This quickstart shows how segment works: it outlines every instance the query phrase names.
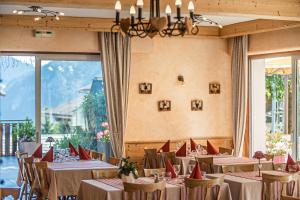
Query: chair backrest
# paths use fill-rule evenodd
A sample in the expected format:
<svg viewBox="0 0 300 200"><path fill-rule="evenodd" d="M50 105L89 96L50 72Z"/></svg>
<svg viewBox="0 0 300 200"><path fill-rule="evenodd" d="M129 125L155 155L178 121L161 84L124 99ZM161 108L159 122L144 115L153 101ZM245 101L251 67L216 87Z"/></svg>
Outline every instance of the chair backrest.
<svg viewBox="0 0 300 200"><path fill-rule="evenodd" d="M255 167L255 164L246 164L244 165L228 165L230 166L226 165L222 166L222 173L235 172L249 172L254 171Z"/></svg>
<svg viewBox="0 0 300 200"><path fill-rule="evenodd" d="M23 181L26 179L24 165L24 161L23 159L28 157L28 153L21 153L18 151L16 151L15 154L18 162L19 170L21 177Z"/></svg>
<svg viewBox="0 0 300 200"><path fill-rule="evenodd" d="M224 154L232 155L233 153L233 149L223 148L225 147L219 147L219 153Z"/></svg>
<svg viewBox="0 0 300 200"><path fill-rule="evenodd" d="M174 152L162 152L160 153L161 159L161 167L165 167L165 164L168 159L170 161L172 165L176 164L176 153Z"/></svg>
<svg viewBox="0 0 300 200"><path fill-rule="evenodd" d="M108 161L108 163L112 165L119 166L121 161L119 158L111 157L110 157Z"/></svg>
<svg viewBox="0 0 300 200"><path fill-rule="evenodd" d="M155 169L144 169L144 171L145 177L149 177L154 175L155 174L161 174L165 172L166 172L166 168L157 168Z"/></svg>
<svg viewBox="0 0 300 200"><path fill-rule="evenodd" d="M118 174L118 169L99 169L95 170L92 170L92 178L95 179L104 179L117 178Z"/></svg>
<svg viewBox="0 0 300 200"><path fill-rule="evenodd" d="M198 162L200 166L200 168L201 170L206 172L207 173L214 173L213 164L213 157L200 157L202 158L196 157L196 159Z"/></svg>
<svg viewBox="0 0 300 200"><path fill-rule="evenodd" d="M293 197L284 195L282 195L281 198L283 200L300 200L300 198Z"/></svg>
<svg viewBox="0 0 300 200"><path fill-rule="evenodd" d="M144 168L148 169L152 169L159 168L159 161L157 153L157 149L153 149L155 148L151 149L144 149L145 154L144 155Z"/></svg>
<svg viewBox="0 0 300 200"><path fill-rule="evenodd" d="M166 183L167 182L163 181L161 182L155 183L143 184L133 183L123 182L124 186L124 191L128 193L128 198L129 200L133 200L134 199L133 197L135 192L141 191L145 193L146 193L146 199L148 200L153 199L153 196L156 191L160 191L159 193L159 197L156 199L163 200Z"/></svg>
<svg viewBox="0 0 300 200"><path fill-rule="evenodd" d="M0 200L3 200L7 197L11 196L15 199L13 200L17 200L19 195L19 190L21 189L17 188L0 188Z"/></svg>
<svg viewBox="0 0 300 200"><path fill-rule="evenodd" d="M286 195L287 189L287 185L289 184L291 188L288 188L292 191L294 191L295 185L295 183L298 178L298 174L282 174L278 175L274 174L270 174L262 173L263 191L263 197L267 200L272 199L272 195L274 195L271 191L271 184L277 182L281 184L281 190L278 190L281 192L279 196L282 195Z"/></svg>
<svg viewBox="0 0 300 200"><path fill-rule="evenodd" d="M271 161L270 160L272 161L272 166L273 170L284 169L286 164L284 163L279 163L275 161L275 158L279 156L277 156L272 154L264 154L266 158L267 161Z"/></svg>
<svg viewBox="0 0 300 200"><path fill-rule="evenodd" d="M90 157L93 159L99 160L103 160L103 154L102 153L91 150L90 153Z"/></svg>
<svg viewBox="0 0 300 200"><path fill-rule="evenodd" d="M47 176L48 162L46 161L40 161L42 162L38 162L34 164L35 168L36 177L38 181L40 189L43 191L48 191L49 189L49 182Z"/></svg>
<svg viewBox="0 0 300 200"><path fill-rule="evenodd" d="M33 166L34 160L34 158L32 157L28 157L23 159L24 161L25 174L28 181L30 185L31 187L35 179L35 175Z"/></svg>
<svg viewBox="0 0 300 200"><path fill-rule="evenodd" d="M211 190L215 187L217 188L216 192L216 200L219 200L220 198L220 187L224 182L224 177L218 177L220 178L207 179L203 179L205 180L186 178L185 180L185 184L186 186L189 190L188 196L188 200L194 200L196 194L194 190L196 188L202 188L202 192L203 191L206 193L203 195L205 200L208 199L212 199Z"/></svg>

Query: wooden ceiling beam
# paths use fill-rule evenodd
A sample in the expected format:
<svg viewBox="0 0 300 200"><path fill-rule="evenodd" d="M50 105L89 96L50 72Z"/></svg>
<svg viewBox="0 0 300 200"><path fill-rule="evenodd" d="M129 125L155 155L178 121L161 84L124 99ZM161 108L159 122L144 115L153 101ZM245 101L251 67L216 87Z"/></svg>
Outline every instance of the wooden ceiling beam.
<svg viewBox="0 0 300 200"><path fill-rule="evenodd" d="M257 18L268 19L287 20L291 20L300 21L300 0L202 0L200 1L194 1L196 10L197 13L206 14L237 16L247 16ZM0 4L30 5L36 5L58 7L65 7L88 8L110 9L114 9L115 0L0 0ZM134 4L137 0L121 0L123 9L129 9L130 5ZM161 9L163 12L166 5L171 2L174 11L175 0L161 0ZM183 6L182 10L186 13L189 0L183 0ZM144 0L145 7L148 11L149 5L149 0Z"/></svg>
<svg viewBox="0 0 300 200"><path fill-rule="evenodd" d="M256 20L245 22L238 23L230 25L224 26L220 31L220 37L223 38L227 38L244 35L248 35L266 32L269 32L278 30L295 28L300 27L300 22L296 21L292 21L274 20L264 20L260 19L262 20Z"/></svg>

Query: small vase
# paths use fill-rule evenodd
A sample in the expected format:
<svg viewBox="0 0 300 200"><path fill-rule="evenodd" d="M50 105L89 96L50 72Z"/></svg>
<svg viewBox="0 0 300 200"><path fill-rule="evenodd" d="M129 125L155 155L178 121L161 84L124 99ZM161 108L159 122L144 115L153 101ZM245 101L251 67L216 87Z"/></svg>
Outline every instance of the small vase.
<svg viewBox="0 0 300 200"><path fill-rule="evenodd" d="M123 174L122 174L121 178L123 182L134 183L135 181L135 179L132 173L131 172L128 176Z"/></svg>

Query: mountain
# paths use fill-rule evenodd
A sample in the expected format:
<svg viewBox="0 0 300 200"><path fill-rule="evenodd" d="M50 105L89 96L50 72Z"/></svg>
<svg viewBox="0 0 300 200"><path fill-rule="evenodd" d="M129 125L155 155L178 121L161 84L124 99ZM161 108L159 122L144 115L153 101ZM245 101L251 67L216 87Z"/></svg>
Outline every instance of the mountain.
<svg viewBox="0 0 300 200"><path fill-rule="evenodd" d="M41 71L41 108L48 108L52 109L67 102L71 102L75 99L84 94L79 92L83 89L89 89L94 78L103 76L99 62L91 61L43 61ZM0 78L4 81L1 83L5 85L6 97L0 97L1 119L24 119L27 117L34 120L35 118L35 76L34 65L23 61L24 60L13 57L0 56Z"/></svg>

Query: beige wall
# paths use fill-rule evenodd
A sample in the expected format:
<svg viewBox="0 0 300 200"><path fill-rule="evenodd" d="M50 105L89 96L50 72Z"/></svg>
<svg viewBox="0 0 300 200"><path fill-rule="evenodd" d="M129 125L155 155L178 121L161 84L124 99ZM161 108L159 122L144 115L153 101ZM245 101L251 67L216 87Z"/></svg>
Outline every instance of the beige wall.
<svg viewBox="0 0 300 200"><path fill-rule="evenodd" d="M169 38L142 39L133 39L131 79L129 100L128 125L126 136L127 141L178 139L192 137L203 137L232 136L231 119L231 112L230 57L227 53L227 40L211 38L183 38L179 37L171 39ZM99 52L97 33L71 30L55 30L55 37L51 38L34 38L32 30L28 28L8 28L0 27L0 51L32 51L36 52L40 51L55 52ZM149 82L153 83L153 94L149 95L142 95L138 94L138 82ZM168 99L172 100L172 112L158 112L157 107L157 100ZM219 81L221 84L221 95L208 95L208 85L210 81ZM190 109L190 101L195 98L204 100L204 110L200 112L192 112ZM181 74L185 79L185 86L182 86L177 83L177 76Z"/></svg>
<svg viewBox="0 0 300 200"><path fill-rule="evenodd" d="M292 28L294 29L289 29L283 30L264 33L256 34L250 36L249 45L249 53L250 55L261 54L274 53L291 51L295 51L300 50L300 28Z"/></svg>
<svg viewBox="0 0 300 200"><path fill-rule="evenodd" d="M129 100L128 127L126 133L126 141L136 141L178 139L192 137L201 137L232 136L231 117L231 113L230 56L226 53L227 49L227 41L220 39L215 39L203 38L199 39L189 38L176 38L172 39L166 38L156 38L152 40L133 40L133 47L130 92ZM138 82L149 82L153 83L153 93L150 95L144 95L138 94ZM158 112L157 107L157 100L168 99L172 101L172 111L168 112ZM221 95L208 95L208 85L210 81L219 81L221 84ZM190 100L195 99L203 99L204 103L204 110L199 112L192 112L190 108ZM181 74L185 79L185 86L182 86L177 83L177 76Z"/></svg>
<svg viewBox="0 0 300 200"><path fill-rule="evenodd" d="M0 51L30 51L37 52L37 51L44 52L88 52L86 53L95 52L99 52L98 36L96 32L91 32L76 30L62 30L58 29L54 31L55 36L52 38L35 38L33 35L33 30L30 28L6 27L0 26Z"/></svg>

